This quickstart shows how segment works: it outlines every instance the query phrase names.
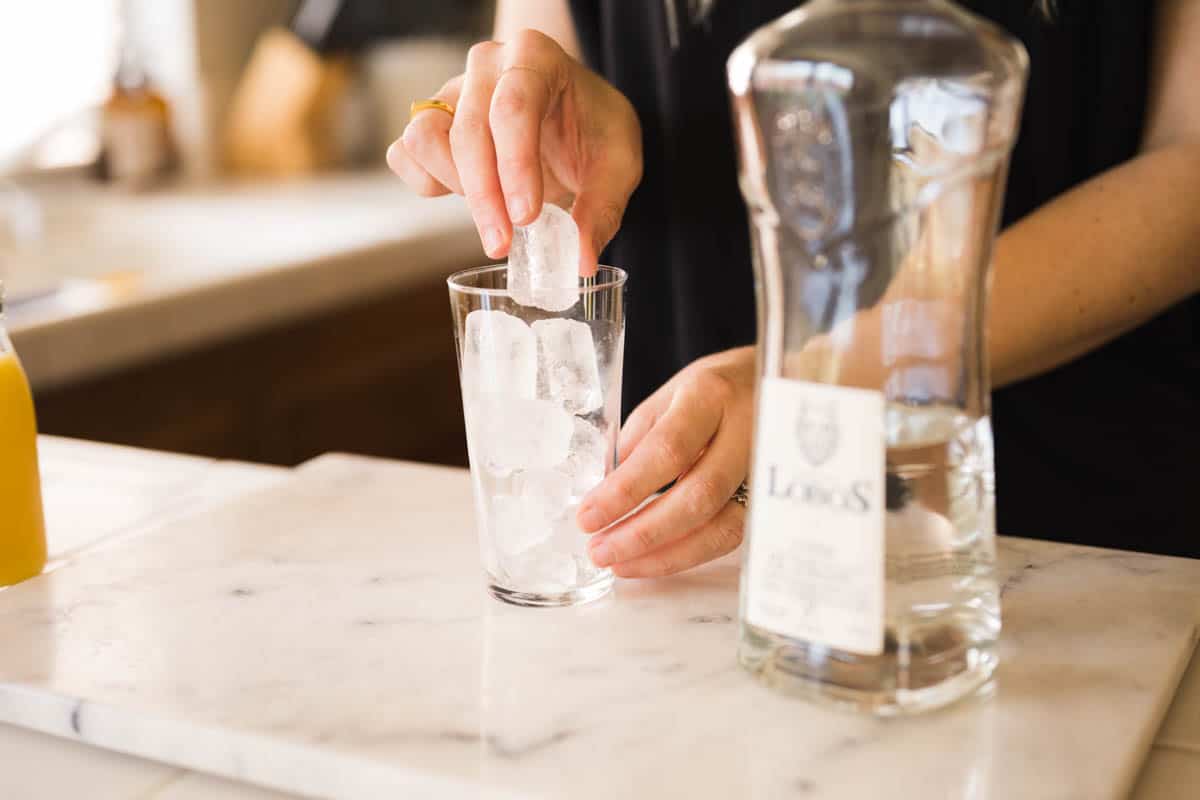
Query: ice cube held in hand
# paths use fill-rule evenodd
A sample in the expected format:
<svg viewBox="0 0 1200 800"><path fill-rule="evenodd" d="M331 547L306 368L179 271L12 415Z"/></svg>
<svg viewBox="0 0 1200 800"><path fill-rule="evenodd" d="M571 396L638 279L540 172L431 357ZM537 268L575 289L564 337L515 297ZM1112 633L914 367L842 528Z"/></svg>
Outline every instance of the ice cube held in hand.
<svg viewBox="0 0 1200 800"><path fill-rule="evenodd" d="M597 485L605 476L610 452L608 438L603 430L584 419L573 418L573 432L566 461L560 469L567 474L571 482L571 493L575 499L579 499Z"/></svg>
<svg viewBox="0 0 1200 800"><path fill-rule="evenodd" d="M526 512L525 506L518 497L507 495L496 495L491 500L490 522L493 527L492 538L502 559L509 559L532 549L546 541L553 535L554 529L548 522L531 517Z"/></svg>
<svg viewBox="0 0 1200 800"><path fill-rule="evenodd" d="M519 469L549 469L567 459L569 445L574 431L573 417L553 403L537 399L489 394L474 398L468 404L467 423L474 444L473 453L482 460L484 469L496 476L504 477Z"/></svg>
<svg viewBox="0 0 1200 800"><path fill-rule="evenodd" d="M514 227L508 263L508 289L513 299L521 305L537 307L548 311L559 312L569 310L578 300L580 245L578 228L568 212L550 203L546 203L537 219L526 226Z"/></svg>
<svg viewBox="0 0 1200 800"><path fill-rule="evenodd" d="M603 401L601 384L594 341L590 327L584 322L567 319L548 319L534 322L532 328L538 345L538 397L556 402L572 414L585 414L599 408Z"/></svg>
<svg viewBox="0 0 1200 800"><path fill-rule="evenodd" d="M535 396L537 381L537 340L532 330L523 320L502 311L478 309L469 313L466 320L463 347L462 381L464 393L470 396L493 394L530 398Z"/></svg>

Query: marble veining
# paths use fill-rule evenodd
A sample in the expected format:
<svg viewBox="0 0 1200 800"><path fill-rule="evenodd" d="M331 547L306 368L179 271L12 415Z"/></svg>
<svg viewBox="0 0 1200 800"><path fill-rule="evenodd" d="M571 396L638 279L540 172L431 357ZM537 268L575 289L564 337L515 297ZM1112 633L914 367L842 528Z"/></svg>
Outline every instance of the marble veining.
<svg viewBox="0 0 1200 800"><path fill-rule="evenodd" d="M467 797L1028 798L1116 798L1128 791L1194 643L1200 612L1200 563L1007 539L1001 547L1005 611L1001 667L993 694L918 720L874 721L782 698L751 681L734 663L738 568L732 557L673 579L619 583L614 596L578 609L515 609L490 600L482 590L466 472L346 457L326 457L299 470L286 482L110 547L0 596L0 721L269 787L315 796L362 798L409 796Z"/></svg>

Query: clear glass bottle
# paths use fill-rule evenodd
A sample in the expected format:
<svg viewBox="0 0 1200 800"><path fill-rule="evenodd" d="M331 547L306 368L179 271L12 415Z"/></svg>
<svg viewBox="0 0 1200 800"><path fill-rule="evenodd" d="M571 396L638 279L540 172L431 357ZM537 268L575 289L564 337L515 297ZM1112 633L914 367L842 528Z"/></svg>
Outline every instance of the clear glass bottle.
<svg viewBox="0 0 1200 800"><path fill-rule="evenodd" d="M994 570L994 488L985 330L991 252L1025 85L1027 55L1009 35L944 0L815 0L757 31L730 56L728 74L739 143L741 185L751 214L759 311L759 378L748 541L742 587L740 661L770 685L880 714L915 712L944 705L985 685L994 671L1001 612Z"/></svg>
<svg viewBox="0 0 1200 800"><path fill-rule="evenodd" d="M133 8L126 1L122 6L122 26L119 62L114 76L111 94L101 108L101 150L97 168L100 177L105 181L132 189L147 188L163 180L177 164L171 128L171 106L166 97L151 79L145 66L145 60L133 37Z"/></svg>
<svg viewBox="0 0 1200 800"><path fill-rule="evenodd" d="M36 445L37 441L33 402L26 377L8 338L4 324L3 303L3 284L0 282L0 587L17 583L40 573L45 566L47 554Z"/></svg>

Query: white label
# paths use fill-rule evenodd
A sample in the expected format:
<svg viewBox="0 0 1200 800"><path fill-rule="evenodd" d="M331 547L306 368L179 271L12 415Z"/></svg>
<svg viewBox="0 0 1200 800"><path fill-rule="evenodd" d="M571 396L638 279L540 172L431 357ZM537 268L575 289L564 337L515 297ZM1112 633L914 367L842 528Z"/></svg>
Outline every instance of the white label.
<svg viewBox="0 0 1200 800"><path fill-rule="evenodd" d="M750 489L749 547L743 584L746 621L781 635L864 655L880 655L884 640L884 571L885 457L883 396L880 392L765 377L759 390L754 469Z"/></svg>

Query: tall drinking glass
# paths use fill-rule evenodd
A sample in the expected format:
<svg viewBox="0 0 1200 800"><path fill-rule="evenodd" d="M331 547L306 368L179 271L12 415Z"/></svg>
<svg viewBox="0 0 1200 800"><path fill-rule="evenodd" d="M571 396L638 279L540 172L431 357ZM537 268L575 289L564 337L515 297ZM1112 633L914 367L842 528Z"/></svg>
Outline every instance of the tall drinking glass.
<svg viewBox="0 0 1200 800"><path fill-rule="evenodd" d="M595 567L587 555L587 537L574 522L581 498L614 467L619 420L624 337L624 291L626 275L621 269L601 266L594 278L581 279L579 301L562 313L517 304L508 293L506 265L465 270L449 277L448 282L458 356L481 556L490 592L503 601L526 606L561 606L588 602L607 594L613 583L612 571Z"/></svg>

